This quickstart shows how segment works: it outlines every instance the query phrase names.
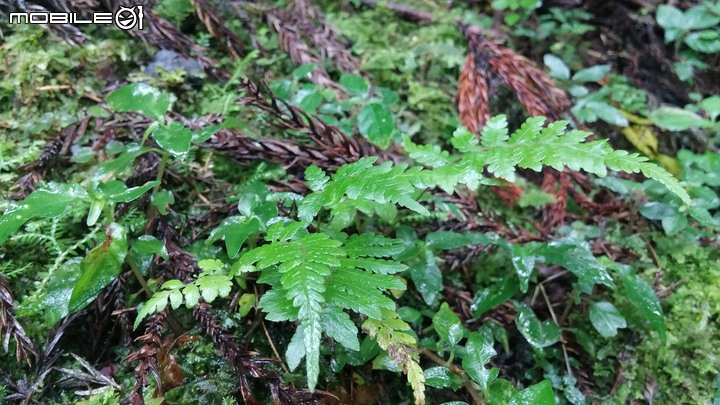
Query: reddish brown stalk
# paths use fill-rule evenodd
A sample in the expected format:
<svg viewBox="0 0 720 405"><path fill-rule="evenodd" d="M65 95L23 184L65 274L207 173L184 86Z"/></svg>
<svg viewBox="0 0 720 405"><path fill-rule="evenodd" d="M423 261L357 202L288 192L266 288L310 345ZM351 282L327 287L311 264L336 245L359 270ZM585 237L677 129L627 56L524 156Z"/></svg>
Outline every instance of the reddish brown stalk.
<svg viewBox="0 0 720 405"><path fill-rule="evenodd" d="M312 51L306 42L302 40L301 35L298 29L298 25L302 23L298 18L283 10L274 10L264 14L269 25L277 32L280 46L283 50L289 54L293 62L297 65L316 64L310 73L311 79L314 83L330 88L341 90L342 88L330 78L328 74L324 69L320 57Z"/></svg>
<svg viewBox="0 0 720 405"><path fill-rule="evenodd" d="M9 349L9 345L11 338L15 343L16 358L18 362L25 360L29 366L31 362L30 357L38 357L32 342L25 332L22 326L14 316L14 312L17 308L4 276L0 273L0 339L3 343L3 348L6 353Z"/></svg>

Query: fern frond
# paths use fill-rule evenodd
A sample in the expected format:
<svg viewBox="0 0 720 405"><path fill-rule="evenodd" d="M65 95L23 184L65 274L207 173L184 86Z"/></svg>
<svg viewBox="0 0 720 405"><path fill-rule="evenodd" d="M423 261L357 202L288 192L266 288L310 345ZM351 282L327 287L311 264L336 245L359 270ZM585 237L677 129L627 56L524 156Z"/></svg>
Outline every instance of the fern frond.
<svg viewBox="0 0 720 405"><path fill-rule="evenodd" d="M377 157L361 158L356 162L342 166L332 177L331 180L327 180L324 171L316 167L312 166L306 170L306 178L315 191L309 195L298 205L298 216L307 226L322 208L334 210L338 208L342 202L349 200L361 201L365 200L382 204L389 203L397 204L422 214L430 213L411 196L417 192L416 186L418 169L408 169L407 165L401 165L393 166L390 161L377 166L373 165Z"/></svg>
<svg viewBox="0 0 720 405"><path fill-rule="evenodd" d="M363 323L362 328L370 337L376 339L379 346L393 358L403 369L413 390L416 405L421 405L425 403L425 397L424 393L425 387L425 378L421 367L418 362L419 358L417 351L417 342L413 335L407 332L411 329L408 324L397 318L397 313L394 311L383 311L383 316L377 319L369 318Z"/></svg>
<svg viewBox="0 0 720 405"><path fill-rule="evenodd" d="M433 149L418 147L406 138L406 148L413 158L418 158L418 162L423 164L436 163L443 156L442 165L429 170L414 172L425 187L439 186L450 193L459 183L474 187L482 181L482 174L485 169L496 176L514 182L516 167L540 171L543 166L549 166L560 171L566 167L575 171L583 170L604 177L608 170L636 173L641 172L646 176L661 183L688 205L692 202L687 192L676 179L659 166L649 163L648 159L635 153L612 149L606 140L585 142L590 133L577 130L566 131L568 121L555 121L544 127L545 117L530 117L518 130L508 136L507 122L504 116L500 115L489 120L483 131L483 140L479 144L475 135L460 127L453 135L452 144L463 155L452 162L447 162L446 156Z"/></svg>

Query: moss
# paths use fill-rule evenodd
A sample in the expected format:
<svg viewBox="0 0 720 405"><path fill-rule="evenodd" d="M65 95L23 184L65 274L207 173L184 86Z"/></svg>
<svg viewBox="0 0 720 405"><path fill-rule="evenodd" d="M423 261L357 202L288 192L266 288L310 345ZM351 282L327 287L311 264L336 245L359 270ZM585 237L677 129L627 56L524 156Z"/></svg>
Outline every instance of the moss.
<svg viewBox="0 0 720 405"><path fill-rule="evenodd" d="M667 343L663 344L655 334L645 336L637 346L623 345L616 342L599 349L595 373L600 382L607 379L609 391L616 373L615 363L602 360L606 356L620 362L624 379L616 389L614 395L607 395L602 403L627 403L630 399L645 400L652 396L654 403L667 404L702 404L717 401L714 384L720 370L720 330L717 323L720 307L720 255L715 249L689 244L678 244L676 239L660 237L655 240L660 264L664 270L663 284L667 286L672 282L683 281L677 290L664 301L663 306L666 313Z"/></svg>

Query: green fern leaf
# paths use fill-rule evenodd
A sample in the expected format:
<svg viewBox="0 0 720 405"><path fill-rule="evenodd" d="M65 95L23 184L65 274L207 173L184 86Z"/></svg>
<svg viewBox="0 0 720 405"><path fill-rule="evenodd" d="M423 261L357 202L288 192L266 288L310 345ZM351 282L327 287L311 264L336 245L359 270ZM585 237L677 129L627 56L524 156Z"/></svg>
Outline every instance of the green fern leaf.
<svg viewBox="0 0 720 405"><path fill-rule="evenodd" d="M509 138L508 134L507 121L505 115L498 115L488 120L481 133L481 144L485 147L491 147L499 145L505 142Z"/></svg>
<svg viewBox="0 0 720 405"><path fill-rule="evenodd" d="M346 255L341 248L341 242L330 239L326 234L306 234L294 240L289 240L297 231L295 222L280 228L275 228L273 236L274 242L254 249L241 257L240 261L247 266L256 263L257 268L261 269L276 265L280 275L280 284L285 291L285 295L298 310L297 316L303 327L308 385L313 391L319 375L319 356L321 335L323 331L322 319L326 280L331 273L331 268L340 266L339 259ZM265 300L264 307L272 309ZM283 302L275 301L276 305Z"/></svg>
<svg viewBox="0 0 720 405"><path fill-rule="evenodd" d="M346 199L359 201L366 200L381 204L390 203L396 204L410 209L421 214L429 214L428 210L411 197L417 190L417 169L407 170L407 165L401 165L393 166L390 161L377 166L373 165L377 157L362 158L356 162L342 166L322 188L304 198L298 207L298 216L307 226L324 207L335 211ZM306 176L310 175L310 180L315 184L319 172L315 168L306 170Z"/></svg>
<svg viewBox="0 0 720 405"><path fill-rule="evenodd" d="M449 152L441 150L441 148L437 145L415 145L408 136L403 136L405 149L413 160L426 166L435 168L445 166L451 162Z"/></svg>

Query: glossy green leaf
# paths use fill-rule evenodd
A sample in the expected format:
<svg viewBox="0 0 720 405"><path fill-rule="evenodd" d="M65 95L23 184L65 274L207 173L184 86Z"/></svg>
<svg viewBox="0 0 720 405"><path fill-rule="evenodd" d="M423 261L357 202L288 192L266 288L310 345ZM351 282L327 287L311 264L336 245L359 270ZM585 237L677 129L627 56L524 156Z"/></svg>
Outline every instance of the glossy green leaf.
<svg viewBox="0 0 720 405"><path fill-rule="evenodd" d="M206 141L216 134L219 130L223 128L223 125L209 125L199 130L193 131L192 130L191 143L201 143Z"/></svg>
<svg viewBox="0 0 720 405"><path fill-rule="evenodd" d="M436 231L428 234L425 240L428 248L433 248L447 250L459 248L463 246L468 245L471 243L470 239L465 235L460 233L448 231Z"/></svg>
<svg viewBox="0 0 720 405"><path fill-rule="evenodd" d="M664 314L658 298L651 286L639 276L630 273L622 276L623 284L626 296L640 313L658 333L662 341L666 342L665 319Z"/></svg>
<svg viewBox="0 0 720 405"><path fill-rule="evenodd" d="M93 177L93 180L97 182L103 182L108 180L130 167L136 158L153 149L148 147L141 147L138 145L131 145L122 154L115 159L100 166Z"/></svg>
<svg viewBox="0 0 720 405"><path fill-rule="evenodd" d="M606 268L587 248L568 243L556 241L541 247L535 252L539 255L542 255L546 264L560 265L570 271L578 277L577 287L580 292L591 293L594 285L600 284L613 289L615 285Z"/></svg>
<svg viewBox="0 0 720 405"><path fill-rule="evenodd" d="M510 405L555 405L556 401L553 392L552 385L549 380L543 380L543 381L527 388L519 392L513 396L509 404Z"/></svg>
<svg viewBox="0 0 720 405"><path fill-rule="evenodd" d="M488 288L482 289L477 292L474 297L470 308L473 313L473 316L480 317L489 310L496 307L509 300L515 295L517 283L510 277L506 277L503 281L496 284Z"/></svg>
<svg viewBox="0 0 720 405"><path fill-rule="evenodd" d="M518 391L511 382L505 379L497 379L490 385L488 395L487 394L489 404L507 405L511 400L513 396L517 394Z"/></svg>
<svg viewBox="0 0 720 405"><path fill-rule="evenodd" d="M259 231L262 227L260 222L256 217L251 218L236 216L224 219L221 224L212 231L208 239L208 243L212 243L223 238L225 242L228 257L232 259L236 257L240 249L249 236Z"/></svg>
<svg viewBox="0 0 720 405"><path fill-rule="evenodd" d="M51 275L47 287L47 291L44 298L43 305L45 309L45 314L44 318L46 327L50 328L63 318L69 314L68 305L75 285L82 273L80 266L81 258L74 258L66 262Z"/></svg>
<svg viewBox="0 0 720 405"><path fill-rule="evenodd" d="M135 111L139 111L150 117L158 119L162 118L169 111L171 104L171 100L170 95L150 85L141 82L128 85L119 88L115 90L107 96L106 101L110 107L119 112Z"/></svg>
<svg viewBox="0 0 720 405"><path fill-rule="evenodd" d="M34 191L24 200L20 202L11 204L4 215L0 216L0 244L5 242L8 237L19 229L22 225L33 217L44 218L50 218L63 214L70 204L79 201L88 201L90 198L87 192L81 186L73 184L49 183L48 184Z"/></svg>
<svg viewBox="0 0 720 405"><path fill-rule="evenodd" d="M142 235L136 240L131 243L131 250L135 251L140 254L146 254L150 255L157 254L161 257L166 260L169 258L168 252L163 242L154 237L150 235Z"/></svg>
<svg viewBox="0 0 720 405"><path fill-rule="evenodd" d="M178 122L173 122L166 126L160 126L153 131L152 136L161 148L169 152L175 157L183 159L187 156L193 135L192 131L187 128Z"/></svg>
<svg viewBox="0 0 720 405"><path fill-rule="evenodd" d="M462 361L463 368L470 377L477 383L478 383L483 391L487 392L491 383L496 379L499 372L499 369L488 369L484 367L496 353L493 347L493 342L492 337L482 333L476 332L472 332L468 337L465 347L466 353Z"/></svg>
<svg viewBox="0 0 720 405"><path fill-rule="evenodd" d="M561 339L561 331L558 325L550 320L542 322L535 315L531 308L524 304L519 303L516 305L517 311L515 322L518 329L528 342L535 348L540 349L553 345Z"/></svg>
<svg viewBox="0 0 720 405"><path fill-rule="evenodd" d="M374 103L365 106L358 112L358 128L361 134L365 136L371 141L380 145L386 145L394 128L393 118L391 113L385 105Z"/></svg>
<svg viewBox="0 0 720 405"><path fill-rule="evenodd" d="M451 310L445 301L433 318L433 326L440 338L449 343L451 347L455 346L464 337L465 329L457 315Z"/></svg>
<svg viewBox="0 0 720 405"><path fill-rule="evenodd" d="M520 281L519 285L520 291L524 293L528 290L530 278L531 278L535 267L536 258L533 250L531 246L523 246L514 244L516 245L512 245L512 262Z"/></svg>
<svg viewBox="0 0 720 405"><path fill-rule="evenodd" d="M453 375L448 368L440 366L436 366L424 370L423 373L425 377L425 384L432 387L437 388L448 388L452 386L453 380Z"/></svg>
<svg viewBox="0 0 720 405"><path fill-rule="evenodd" d="M86 226L94 226L100 216L105 205L105 200L96 200L91 203L90 207L86 221Z"/></svg>
<svg viewBox="0 0 720 405"><path fill-rule="evenodd" d="M114 202L130 202L140 197L149 190L159 184L159 181L150 181L141 186L128 188L122 181L116 180L112 180L106 183L101 183L98 187L106 200Z"/></svg>
<svg viewBox="0 0 720 405"><path fill-rule="evenodd" d="M612 337L617 335L617 329L621 329L627 326L625 318L620 313L613 304L604 301L590 304L589 315L591 321L595 329L604 337Z"/></svg>
<svg viewBox="0 0 720 405"><path fill-rule="evenodd" d="M415 264L410 267L410 276L415 286L420 293L427 305L432 305L442 290L442 274L439 268L435 263L434 257L431 253L427 253L425 260Z"/></svg>
<svg viewBox="0 0 720 405"><path fill-rule="evenodd" d="M125 230L122 226L116 223L112 223L108 227L106 238L102 243L87 254L80 264L82 275L76 284L71 296L68 306L69 313L76 312L91 303L104 288L110 284L120 273L128 248Z"/></svg>
<svg viewBox="0 0 720 405"><path fill-rule="evenodd" d="M322 323L325 333L347 349L356 351L360 350L360 346L358 338L358 328L347 313L341 309L334 306L328 306L322 317Z"/></svg>

